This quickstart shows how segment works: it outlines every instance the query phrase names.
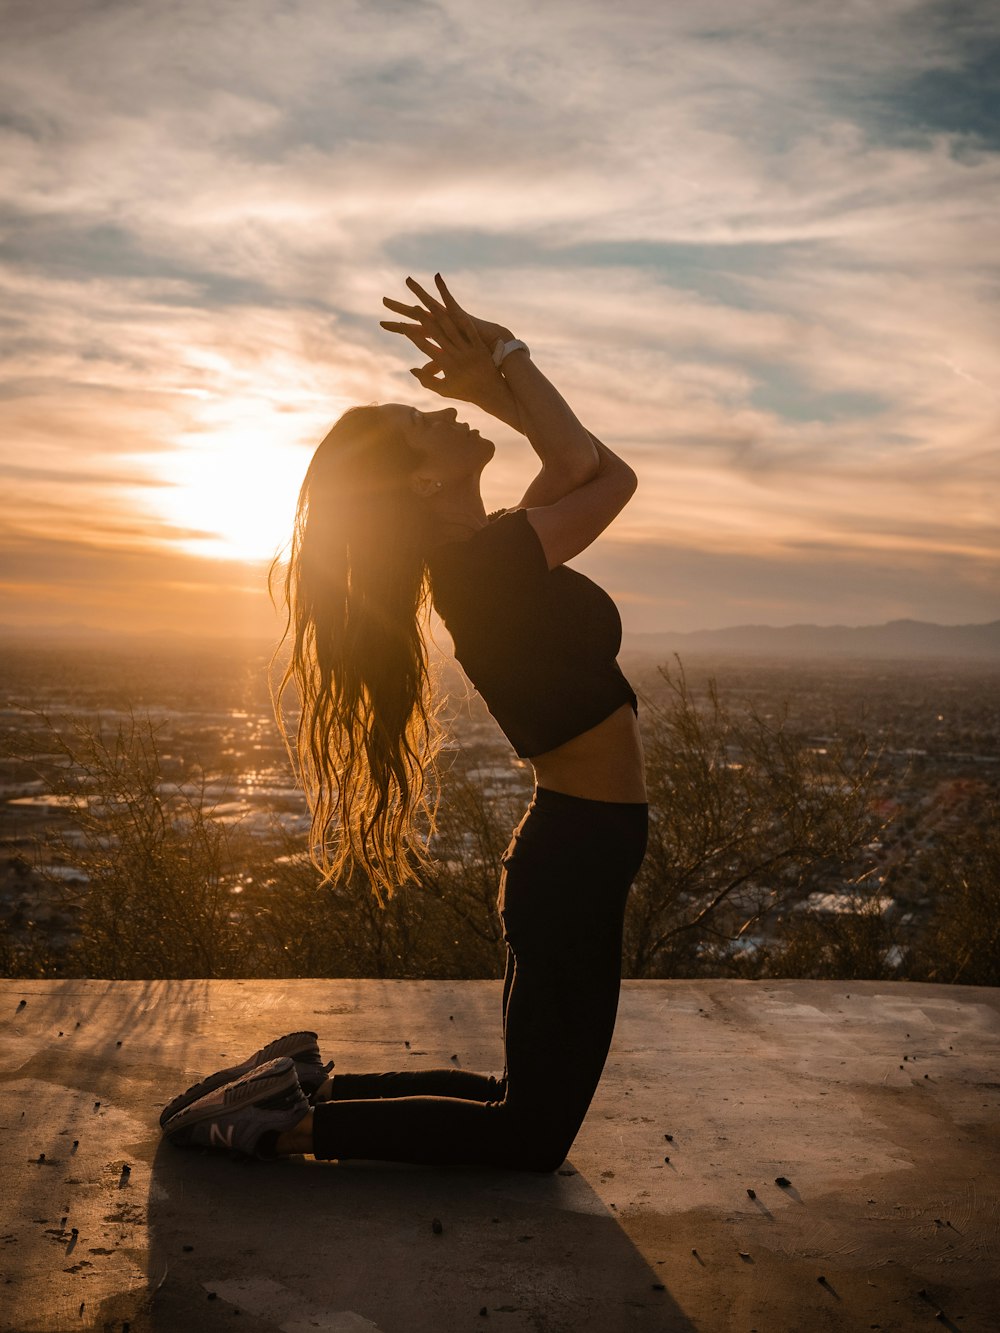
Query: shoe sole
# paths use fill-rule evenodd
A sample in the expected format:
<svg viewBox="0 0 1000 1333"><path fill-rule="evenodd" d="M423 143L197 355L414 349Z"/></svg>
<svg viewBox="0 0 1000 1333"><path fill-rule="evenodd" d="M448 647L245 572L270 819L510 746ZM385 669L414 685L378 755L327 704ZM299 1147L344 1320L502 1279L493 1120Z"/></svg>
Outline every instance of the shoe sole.
<svg viewBox="0 0 1000 1333"><path fill-rule="evenodd" d="M294 1060L296 1054L302 1054L310 1050L316 1041L316 1034L311 1032L296 1032L269 1043L261 1050L271 1053L255 1065L244 1062L210 1075L196 1082L166 1105L160 1113L159 1122L161 1129L165 1128L167 1121L186 1107L220 1087L230 1083L270 1061L287 1056Z"/></svg>
<svg viewBox="0 0 1000 1333"><path fill-rule="evenodd" d="M265 1101L299 1086L293 1060L286 1057L269 1063L242 1077L238 1087L234 1085L232 1099L212 1102L209 1106L199 1108L196 1103L172 1116L163 1130L168 1138L201 1123L236 1113L261 1101Z"/></svg>

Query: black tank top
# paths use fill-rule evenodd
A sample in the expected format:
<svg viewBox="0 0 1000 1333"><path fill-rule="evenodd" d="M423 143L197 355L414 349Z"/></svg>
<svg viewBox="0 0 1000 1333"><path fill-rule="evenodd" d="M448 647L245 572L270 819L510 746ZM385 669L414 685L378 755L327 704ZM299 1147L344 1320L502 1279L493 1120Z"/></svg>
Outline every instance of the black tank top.
<svg viewBox="0 0 1000 1333"><path fill-rule="evenodd" d="M621 645L621 622L616 606L606 592L582 574L563 565L549 571L542 545L524 510L503 511L469 539L435 548L428 560L433 602L453 639L457 659L519 756L527 758L545 753L592 728L627 702L637 711L636 695L615 660Z"/></svg>

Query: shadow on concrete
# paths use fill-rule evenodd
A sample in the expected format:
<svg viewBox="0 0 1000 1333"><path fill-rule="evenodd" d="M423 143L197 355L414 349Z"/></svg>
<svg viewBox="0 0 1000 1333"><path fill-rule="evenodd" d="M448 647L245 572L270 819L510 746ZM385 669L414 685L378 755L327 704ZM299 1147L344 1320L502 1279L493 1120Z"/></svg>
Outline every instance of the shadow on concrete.
<svg viewBox="0 0 1000 1333"><path fill-rule="evenodd" d="M486 1330L760 1330L942 1327L982 1333L996 1329L1000 1014L996 989L900 983L841 983L626 982L612 1057L565 1175L442 1170L373 1164L241 1163L162 1145L156 1117L167 1099L207 1070L242 1059L264 1035L321 1025L323 1045L347 1068L391 1068L403 1061L496 1068L498 982L341 981L143 982L7 980L0 984L0 1332L5 1333L133 1333L241 1329L251 1333L340 1333Z"/></svg>
<svg viewBox="0 0 1000 1333"><path fill-rule="evenodd" d="M652 1268L630 1242L615 1216L569 1162L554 1176L467 1169L411 1167L377 1163L333 1164L300 1157L276 1163L236 1162L218 1154L178 1149L162 1142L153 1162L148 1223L149 1327L155 1330L238 1328L244 1333L321 1329L336 1333L424 1333L492 1327L500 1315L504 1330L682 1331L695 1329L668 1292L663 1269Z"/></svg>

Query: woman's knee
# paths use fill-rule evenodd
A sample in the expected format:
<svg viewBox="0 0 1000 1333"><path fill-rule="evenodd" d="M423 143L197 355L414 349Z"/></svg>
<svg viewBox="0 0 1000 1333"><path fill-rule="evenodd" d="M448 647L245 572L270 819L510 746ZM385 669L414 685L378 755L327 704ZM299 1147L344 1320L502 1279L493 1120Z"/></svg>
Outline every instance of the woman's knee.
<svg viewBox="0 0 1000 1333"><path fill-rule="evenodd" d="M523 1169L542 1174L553 1174L562 1166L566 1159L570 1144L540 1144L532 1147L523 1165Z"/></svg>
<svg viewBox="0 0 1000 1333"><path fill-rule="evenodd" d="M575 1137L575 1125L571 1131L568 1127L541 1123L536 1117L528 1121L518 1116L511 1116L509 1127L509 1152L512 1165L519 1169L550 1175L563 1165Z"/></svg>

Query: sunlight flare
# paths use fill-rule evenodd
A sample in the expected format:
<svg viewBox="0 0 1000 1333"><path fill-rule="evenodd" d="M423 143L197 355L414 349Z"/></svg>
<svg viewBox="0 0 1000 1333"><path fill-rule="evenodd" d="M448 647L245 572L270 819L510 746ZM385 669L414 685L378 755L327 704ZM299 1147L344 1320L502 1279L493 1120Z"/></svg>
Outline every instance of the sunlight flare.
<svg viewBox="0 0 1000 1333"><path fill-rule="evenodd" d="M257 400L226 403L226 421L207 427L203 435L181 438L169 460L169 473L162 475L157 507L161 517L185 532L176 543L187 553L213 558L269 561L291 536L297 494L308 462L310 447L287 440L288 425L274 420L268 407Z"/></svg>

